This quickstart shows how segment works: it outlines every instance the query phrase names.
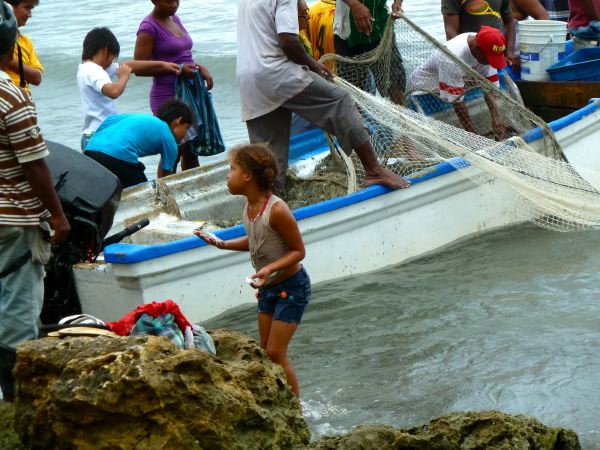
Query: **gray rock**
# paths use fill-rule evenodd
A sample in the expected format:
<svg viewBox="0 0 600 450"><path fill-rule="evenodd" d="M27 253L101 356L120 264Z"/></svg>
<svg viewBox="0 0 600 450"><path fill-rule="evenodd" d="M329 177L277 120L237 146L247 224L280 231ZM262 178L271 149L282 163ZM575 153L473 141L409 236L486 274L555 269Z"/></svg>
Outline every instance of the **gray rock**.
<svg viewBox="0 0 600 450"><path fill-rule="evenodd" d="M288 387L282 369L272 363L253 339L235 332L218 330L211 333L217 349L217 358L197 350L179 350L165 338L153 337L83 337L32 341L19 346L16 373L18 390L15 404L0 409L4 425L0 424L0 447L17 450L21 448L19 438L26 448L61 449L250 449L389 450L393 449L462 450L506 450L510 449L563 450L580 450L578 437L572 430L546 427L534 418L521 415L514 416L495 411L477 412L457 412L436 419L421 427L399 429L386 425L363 425L344 435L324 437L309 445L310 433L302 417L299 404ZM14 432L11 426L14 414Z"/></svg>
<svg viewBox="0 0 600 450"><path fill-rule="evenodd" d="M456 412L436 419L423 426L409 429L399 429L386 425L366 425L357 427L348 434L324 437L311 445L310 449L327 450L485 450L581 450L576 432L567 429L546 427L534 418L522 415L510 415L495 411L483 412Z"/></svg>
<svg viewBox="0 0 600 450"><path fill-rule="evenodd" d="M15 375L18 383L18 393L15 405L15 430L28 448L61 449L77 448L82 449L276 449L305 447L310 439L310 433L301 413L299 403L290 391L280 366L274 365L252 339L238 333L220 330L211 333L217 349L217 358L197 350L179 350L164 337L73 337L59 340L50 338L27 342L19 346Z"/></svg>

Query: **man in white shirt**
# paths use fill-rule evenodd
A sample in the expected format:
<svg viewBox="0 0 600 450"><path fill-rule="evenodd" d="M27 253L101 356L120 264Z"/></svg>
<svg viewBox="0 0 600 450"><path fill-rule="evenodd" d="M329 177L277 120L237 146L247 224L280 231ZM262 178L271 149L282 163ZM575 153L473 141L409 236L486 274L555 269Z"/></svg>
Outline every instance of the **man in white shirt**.
<svg viewBox="0 0 600 450"><path fill-rule="evenodd" d="M465 78L467 74L463 68L441 51L436 51L429 59L414 71L408 82L407 93L415 103L419 104L421 95L431 92L436 92L445 101L453 103L455 111L463 126L468 131L479 135L470 116L466 105L462 97L465 93ZM507 63L504 55L506 43L504 35L497 29L483 25L478 33L464 33L457 36L445 43L446 48L473 69L495 85L499 87L499 78L497 70L506 67ZM491 96L484 92L484 96L492 117L492 125L495 138L499 140L503 138L506 127L500 120L495 102Z"/></svg>
<svg viewBox="0 0 600 450"><path fill-rule="evenodd" d="M241 0L238 15L238 50L236 75L240 91L242 115L242 120L246 122L251 143L267 142L278 157L279 173L276 188L279 192L283 189L288 165L291 113L296 113L336 136L345 152L350 154L354 149L365 169L365 185L380 184L394 189L410 187L409 183L380 165L371 146L369 133L355 104L345 90L326 81L331 75L329 69L309 56L298 39L299 30L297 0Z"/></svg>

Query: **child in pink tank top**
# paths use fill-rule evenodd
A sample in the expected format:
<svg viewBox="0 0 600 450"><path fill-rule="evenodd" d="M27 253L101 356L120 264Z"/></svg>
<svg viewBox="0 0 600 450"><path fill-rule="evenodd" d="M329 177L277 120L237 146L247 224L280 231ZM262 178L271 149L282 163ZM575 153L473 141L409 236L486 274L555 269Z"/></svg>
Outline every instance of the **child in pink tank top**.
<svg viewBox="0 0 600 450"><path fill-rule="evenodd" d="M261 347L266 350L271 360L283 367L289 384L295 395L299 398L299 388L295 371L287 356L288 345L301 320L304 310L310 299L311 287L309 276L300 263L305 258L305 249L297 222L285 202L271 193L278 171L275 157L267 145L253 144L234 148L229 151L230 171L226 180L230 194L245 196L247 200L244 209L244 223L247 236L226 241L196 230L195 234L209 244L221 249L244 251L249 251L256 273L250 276L251 286L258 289L258 324Z"/></svg>

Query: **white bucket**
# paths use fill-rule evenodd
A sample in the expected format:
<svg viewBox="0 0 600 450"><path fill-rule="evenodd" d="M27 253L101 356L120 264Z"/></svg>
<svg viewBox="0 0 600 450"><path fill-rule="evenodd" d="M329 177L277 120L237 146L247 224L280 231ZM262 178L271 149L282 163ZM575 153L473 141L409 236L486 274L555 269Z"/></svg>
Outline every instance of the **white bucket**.
<svg viewBox="0 0 600 450"><path fill-rule="evenodd" d="M521 64L521 78L525 80L548 80L549 78L546 68L564 58L566 37L567 33L567 22L548 20L527 20L519 22L518 26L519 40L519 45Z"/></svg>

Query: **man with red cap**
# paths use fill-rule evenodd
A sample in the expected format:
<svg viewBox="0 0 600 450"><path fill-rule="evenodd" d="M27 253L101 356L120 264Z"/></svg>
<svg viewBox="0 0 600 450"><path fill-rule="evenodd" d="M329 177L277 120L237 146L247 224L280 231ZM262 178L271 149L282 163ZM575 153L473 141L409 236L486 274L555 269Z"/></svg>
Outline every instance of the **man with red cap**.
<svg viewBox="0 0 600 450"><path fill-rule="evenodd" d="M407 95L417 105L423 101L423 94L435 93L443 100L453 104L456 113L464 128L472 133L481 134L474 126L465 103L462 97L465 93L465 85L468 80L468 74L465 70L442 51L437 51L419 67L414 71L408 82ZM497 70L506 67L507 63L505 56L506 40L503 34L497 29L482 25L478 33L463 33L446 42L444 47L489 81L499 87L499 78ZM484 92L484 96L492 117L492 125L495 139L499 140L503 138L506 127L500 120L495 102L491 96Z"/></svg>
<svg viewBox="0 0 600 450"><path fill-rule="evenodd" d="M516 71L520 63L519 56L515 52L516 27L511 7L511 0L441 0L441 8L447 40L450 40L460 34L480 31L480 27L486 26L498 29L503 33L506 39L506 47L505 52L508 62Z"/></svg>

